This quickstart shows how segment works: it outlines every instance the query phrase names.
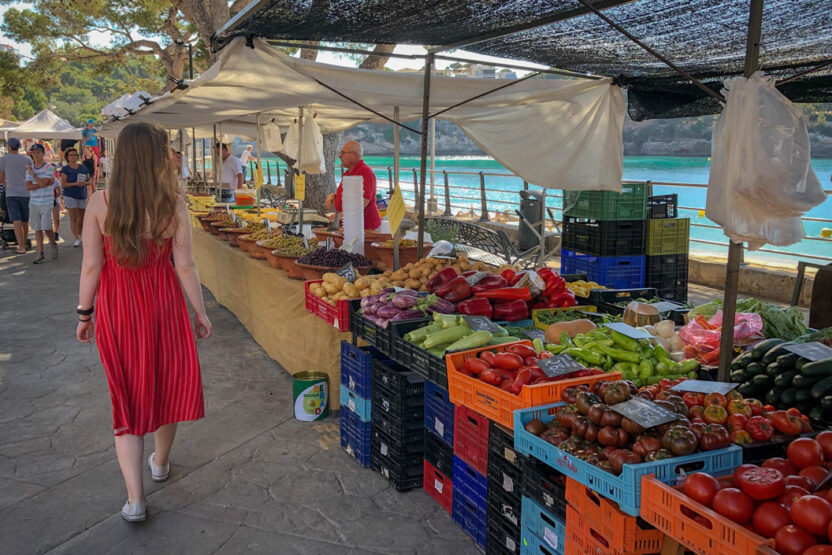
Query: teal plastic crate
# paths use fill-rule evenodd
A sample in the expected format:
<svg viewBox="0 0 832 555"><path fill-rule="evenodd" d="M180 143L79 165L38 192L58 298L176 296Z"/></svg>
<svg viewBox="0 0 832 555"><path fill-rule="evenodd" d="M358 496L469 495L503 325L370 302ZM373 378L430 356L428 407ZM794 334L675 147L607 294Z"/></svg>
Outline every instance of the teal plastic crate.
<svg viewBox="0 0 832 555"><path fill-rule="evenodd" d="M525 425L533 419L539 419L545 424L556 417L556 409L565 403L557 403L514 411L515 448L521 453L537 458L556 470L588 487L618 504L621 510L632 516L640 516L641 496L641 479L644 475L655 474L656 478L666 484L675 485L683 474L702 471L712 475L729 474L742 463L742 449L734 444L724 449L696 453L685 456L633 465L625 465L621 475L616 476L583 461L563 451L525 430Z"/></svg>
<svg viewBox="0 0 832 555"><path fill-rule="evenodd" d="M546 553L557 553L561 554L565 552L566 525L564 521L556 517L529 498L524 496L522 500L521 511L521 555L525 553L533 553L537 554Z"/></svg>
<svg viewBox="0 0 832 555"><path fill-rule="evenodd" d="M362 422L371 422L371 401L360 396L346 387L345 385L341 384L340 389L340 405L344 408L356 414Z"/></svg>
<svg viewBox="0 0 832 555"><path fill-rule="evenodd" d="M646 220L647 207L647 183L631 183L622 185L621 193L606 191L563 191L563 215L566 217L583 218L601 221Z"/></svg>

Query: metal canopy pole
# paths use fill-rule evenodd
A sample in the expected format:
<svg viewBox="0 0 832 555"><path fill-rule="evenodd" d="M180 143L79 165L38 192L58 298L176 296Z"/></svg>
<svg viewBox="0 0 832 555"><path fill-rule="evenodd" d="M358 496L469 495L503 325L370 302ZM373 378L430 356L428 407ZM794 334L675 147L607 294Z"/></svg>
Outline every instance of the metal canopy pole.
<svg viewBox="0 0 832 555"><path fill-rule="evenodd" d="M430 70L434 62L434 54L428 53L425 58L424 75L423 104L421 130L420 167L421 171L419 189L417 196L418 210L417 258L422 258L424 254L425 208L425 192L427 161L428 121L429 120L431 71Z"/></svg>
<svg viewBox="0 0 832 555"><path fill-rule="evenodd" d="M216 170L216 159L218 156L216 145L217 143L217 126L215 123L213 126L213 137L214 141L211 146L212 160L212 174L213 180L215 187L215 194L217 198L218 203L221 199L221 192L219 187L218 178L218 174Z"/></svg>
<svg viewBox="0 0 832 555"><path fill-rule="evenodd" d="M400 157L400 130L398 126L394 126L393 130L394 136L394 149L393 172L393 181L390 188L394 192L399 183ZM394 106L394 119L398 121L399 119L399 106Z"/></svg>
<svg viewBox="0 0 832 555"><path fill-rule="evenodd" d="M298 174L300 175L304 172L301 168L301 158L303 134L303 125L304 109L301 105L299 109L298 132L298 159L295 161L298 168ZM301 236L303 233L303 200L300 200L298 206L298 232ZM306 185L304 182L304 198ZM295 195L297 192L295 187L295 189Z"/></svg>
<svg viewBox="0 0 832 555"><path fill-rule="evenodd" d="M726 284L723 308L723 322L720 343L720 349L718 379L725 382L729 381L730 363L732 359L734 340L734 327L738 289L739 269L743 253L743 245L730 240L726 276ZM747 79L755 72L758 66L759 50L761 35L763 0L751 0L748 28L746 57L745 62L744 75Z"/></svg>
<svg viewBox="0 0 832 555"><path fill-rule="evenodd" d="M257 167L262 176L261 153L262 145L261 128L261 114L259 111L256 116L257 130ZM260 192L261 186L257 185L256 169L254 175L257 205L257 216L259 220L261 214L260 199Z"/></svg>

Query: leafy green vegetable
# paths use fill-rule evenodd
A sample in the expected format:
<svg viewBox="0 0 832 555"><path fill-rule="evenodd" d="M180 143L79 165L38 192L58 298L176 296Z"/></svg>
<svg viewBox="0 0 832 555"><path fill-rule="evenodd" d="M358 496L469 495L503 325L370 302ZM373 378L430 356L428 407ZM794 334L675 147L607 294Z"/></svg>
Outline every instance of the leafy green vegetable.
<svg viewBox="0 0 832 555"><path fill-rule="evenodd" d="M805 325L803 315L798 307L781 308L773 304L761 301L754 298L748 298L737 301L736 312L749 313L756 313L760 315L764 324L762 332L766 338L779 338L789 341L807 333L808 329ZM690 320L700 314L709 319L719 310L723 308L723 300L717 300L692 309L689 313Z"/></svg>

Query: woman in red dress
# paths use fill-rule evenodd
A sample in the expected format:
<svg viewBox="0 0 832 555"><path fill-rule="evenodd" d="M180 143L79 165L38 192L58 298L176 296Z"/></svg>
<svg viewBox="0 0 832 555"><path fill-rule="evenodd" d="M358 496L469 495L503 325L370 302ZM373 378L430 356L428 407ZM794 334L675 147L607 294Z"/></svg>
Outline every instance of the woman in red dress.
<svg viewBox="0 0 832 555"><path fill-rule="evenodd" d="M109 190L94 193L86 210L83 234L84 254L80 282L78 341L92 343L94 334L111 393L116 451L129 496L121 515L130 522L143 521L146 515L143 481L143 435L154 431L155 452L147 459L153 481L164 481L169 476L169 456L178 422L203 418L204 411L199 362L183 290L195 312L195 325L199 339L210 337L212 327L205 310L199 278L191 249L191 228L187 208L178 194L177 179L167 143L167 134L160 126L136 122L125 127L118 138Z"/></svg>

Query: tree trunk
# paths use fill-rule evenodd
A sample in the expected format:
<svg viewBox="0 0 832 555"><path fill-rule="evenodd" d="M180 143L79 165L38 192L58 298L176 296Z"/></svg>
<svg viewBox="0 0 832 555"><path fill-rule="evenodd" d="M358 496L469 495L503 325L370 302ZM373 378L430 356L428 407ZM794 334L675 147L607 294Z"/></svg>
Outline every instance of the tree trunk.
<svg viewBox="0 0 832 555"><path fill-rule="evenodd" d="M369 56L359 65L359 69L379 70L383 69L390 57L383 54L389 54L393 52L396 46L395 44L377 44L372 52L377 53Z"/></svg>
<svg viewBox="0 0 832 555"><path fill-rule="evenodd" d="M302 48L300 52L300 58L307 60L314 61L316 60L319 50L315 49ZM307 41L303 44L318 45L319 41Z"/></svg>
<svg viewBox="0 0 832 555"><path fill-rule="evenodd" d="M337 159L338 149L340 145L341 132L323 135L323 151L327 170L326 173L317 175L307 175L306 180L306 199L304 203L305 207L311 208L316 210L321 214L325 214L325 201L327 196L336 191L335 174L334 170L337 163Z"/></svg>

